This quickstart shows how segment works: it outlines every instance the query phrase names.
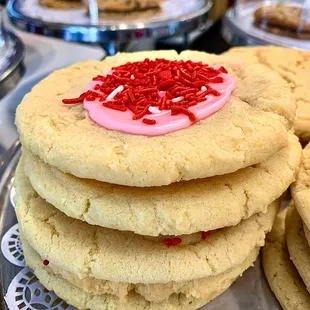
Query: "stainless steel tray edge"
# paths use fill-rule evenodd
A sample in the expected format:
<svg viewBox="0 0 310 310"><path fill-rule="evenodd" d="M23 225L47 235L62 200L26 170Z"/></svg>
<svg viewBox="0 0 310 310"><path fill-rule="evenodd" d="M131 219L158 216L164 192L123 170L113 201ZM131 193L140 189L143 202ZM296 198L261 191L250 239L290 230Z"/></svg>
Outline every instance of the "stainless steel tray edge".
<svg viewBox="0 0 310 310"><path fill-rule="evenodd" d="M4 234L11 226L17 222L13 206L9 206L10 202L10 190L13 184L14 173L18 160L20 156L20 145L19 141L16 141L7 152L3 153L0 158L0 239L1 241ZM0 250L0 310L8 310L4 300L5 293L12 279L21 269L13 265L5 259L5 258Z"/></svg>

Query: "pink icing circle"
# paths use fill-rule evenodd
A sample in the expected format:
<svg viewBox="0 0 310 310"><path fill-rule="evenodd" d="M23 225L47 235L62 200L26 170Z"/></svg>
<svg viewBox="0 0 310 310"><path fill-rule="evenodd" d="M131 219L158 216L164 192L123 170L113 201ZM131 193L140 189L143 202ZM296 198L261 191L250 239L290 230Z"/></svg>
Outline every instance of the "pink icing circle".
<svg viewBox="0 0 310 310"><path fill-rule="evenodd" d="M136 120L132 120L133 113L129 110L123 112L104 107L103 103L97 99L94 101L89 101L85 99L83 104L85 109L87 110L91 119L98 124L108 129L122 132L130 134L153 136L162 135L186 128L192 125L193 123L185 114L171 115L171 110L164 110L157 114L150 114L145 117L156 120L156 125L148 125L143 123L142 119ZM231 94L235 87L235 80L228 74L222 73L217 76L221 76L224 79L224 83L212 83L208 85L219 92L221 96L208 95L205 101L201 102L187 109L195 114L197 121L202 120L223 108L226 103L229 99ZM100 84L103 82L92 81L88 86L86 90L94 90L95 84Z"/></svg>

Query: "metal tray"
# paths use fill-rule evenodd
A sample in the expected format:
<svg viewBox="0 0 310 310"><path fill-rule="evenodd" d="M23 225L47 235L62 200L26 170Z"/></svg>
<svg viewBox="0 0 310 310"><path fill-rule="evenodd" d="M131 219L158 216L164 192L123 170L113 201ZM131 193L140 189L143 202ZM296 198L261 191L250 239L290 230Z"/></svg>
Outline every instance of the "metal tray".
<svg viewBox="0 0 310 310"><path fill-rule="evenodd" d="M20 146L19 142L15 142L9 150L0 157L0 236L1 241L5 232L17 222L14 209L10 201L10 194L13 184L14 171L20 155ZM13 265L5 259L1 251L0 252L0 309L3 310L7 309L4 299L5 294L11 281L20 270L21 269Z"/></svg>
<svg viewBox="0 0 310 310"><path fill-rule="evenodd" d="M6 29L2 25L0 31L0 94L0 99L5 96L8 92L14 88L22 76L24 71L22 62L25 54L23 42L14 34Z"/></svg>
<svg viewBox="0 0 310 310"><path fill-rule="evenodd" d="M232 8L227 11L223 20L222 34L225 40L230 44L234 46L253 45L276 45L288 47L292 47L305 50L310 50L310 40L305 40L276 35L255 27L254 22L254 12L260 5L249 3L244 4L239 4L237 8ZM290 4L300 5L300 3L290 2ZM276 1L268 1L269 5Z"/></svg>
<svg viewBox="0 0 310 310"><path fill-rule="evenodd" d="M62 38L68 41L74 41L92 43L121 43L148 38L164 37L187 32L194 30L207 20L212 4L211 0L166 0L159 11L149 11L134 13L119 14L114 13L94 14L91 17L86 14L86 9L65 10L57 10L41 7L37 0L10 0L7 6L7 11L11 22L19 28L33 33Z"/></svg>

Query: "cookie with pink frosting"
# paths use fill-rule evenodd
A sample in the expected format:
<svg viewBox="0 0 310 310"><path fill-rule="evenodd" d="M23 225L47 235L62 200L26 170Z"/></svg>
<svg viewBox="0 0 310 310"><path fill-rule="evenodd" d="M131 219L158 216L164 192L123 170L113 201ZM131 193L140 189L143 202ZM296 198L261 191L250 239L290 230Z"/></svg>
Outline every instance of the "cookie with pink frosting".
<svg viewBox="0 0 310 310"><path fill-rule="evenodd" d="M245 65L225 57L187 51L179 55L173 51L157 51L118 55L102 61L86 61L55 72L41 82L25 97L16 114L16 122L24 147L47 163L75 176L123 185L144 187L167 185L178 181L202 178L229 173L263 161L288 145L287 131L291 128L295 114L296 106L288 84L274 72L258 64Z"/></svg>

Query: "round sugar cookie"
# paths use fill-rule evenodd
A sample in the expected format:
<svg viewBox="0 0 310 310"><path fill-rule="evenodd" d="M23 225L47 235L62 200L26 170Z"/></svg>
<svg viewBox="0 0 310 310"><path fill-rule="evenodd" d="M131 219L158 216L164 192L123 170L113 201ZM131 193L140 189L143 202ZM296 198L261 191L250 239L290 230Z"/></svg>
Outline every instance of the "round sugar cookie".
<svg viewBox="0 0 310 310"><path fill-rule="evenodd" d="M296 31L283 28L279 27L270 26L260 22L255 22L255 26L256 26L261 29L274 34L289 37L296 38L304 40L306 40L310 39L310 32L296 32Z"/></svg>
<svg viewBox="0 0 310 310"><path fill-rule="evenodd" d="M303 221L306 226L310 229L310 143L303 149L303 153L302 162L299 171L296 177L296 182L291 185L291 191L295 206Z"/></svg>
<svg viewBox="0 0 310 310"><path fill-rule="evenodd" d="M244 271L253 264L259 253L259 248L253 250L247 258L239 265L230 269L223 273L218 275L186 282L170 282L163 284L137 284L123 283L99 280L94 278L80 279L70 272L57 268L49 261L48 268L54 274L62 278L69 283L81 289L86 293L98 296L109 295L117 298L125 304L133 293L143 298L147 301L159 303L168 301L173 298L173 294L184 295L191 300L203 300L206 302L212 299L228 288L237 277L241 276ZM28 262L28 252L31 257L31 252L35 252L21 234L21 238L27 262L31 266L31 262ZM41 256L40 266L43 260Z"/></svg>
<svg viewBox="0 0 310 310"><path fill-rule="evenodd" d="M303 280L309 292L310 284L310 247L305 236L303 228L302 221L296 209L291 207L287 212L286 221L286 233L287 247L289 251L290 257Z"/></svg>
<svg viewBox="0 0 310 310"><path fill-rule="evenodd" d="M296 136L289 134L289 147L283 149L262 163L238 171L232 174L171 184L165 187L145 188L133 188L121 186L90 180L77 178L69 174L65 174L56 168L48 165L25 149L23 149L22 161L24 166L24 171L36 192L44 199L69 216L92 224L115 229L132 231L138 234L156 236L161 235L175 235L190 234L201 231L207 231L238 224L242 220L260 212L266 212L268 206L284 192L295 179L295 175L300 164L301 158L301 147Z"/></svg>
<svg viewBox="0 0 310 310"><path fill-rule="evenodd" d="M308 77L310 68L310 52L290 48L271 46L264 46L262 47L240 47L233 48L224 54L225 55L231 58L240 59L253 63L260 63L280 74L283 78L291 84L293 94L297 104L296 117L294 121L294 130L296 135L300 137L304 141L310 141L310 82Z"/></svg>
<svg viewBox="0 0 310 310"><path fill-rule="evenodd" d="M197 309L210 301L219 295L228 288L237 277L241 275L244 270L251 266L253 262L253 258L257 255L256 251L252 252L249 256L242 264L227 272L211 278L208 286L204 288L206 291L206 297L202 299L188 297L183 294L173 294L168 300L159 303L147 301L137 293L131 292L127 298L126 303L122 302L117 298L110 295L92 295L71 284L59 275L54 274L50 267L42 265L42 260L38 253L33 250L27 241L23 241L23 246L25 258L28 266L32 268L40 281L46 288L53 291L61 298L65 300L72 305L79 309L102 310L104 305L107 310L117 309L128 310L134 309L137 310L163 310L186 310Z"/></svg>
<svg viewBox="0 0 310 310"><path fill-rule="evenodd" d="M289 254L286 246L285 233L285 221L286 209L277 216L272 232L267 235L266 244L263 250L263 267L268 281L271 288L284 310L310 310L310 296L301 278L289 257Z"/></svg>
<svg viewBox="0 0 310 310"><path fill-rule="evenodd" d="M153 8L159 8L161 3L164 0L99 0L98 3L98 9L103 11L118 12L128 12L145 10Z"/></svg>
<svg viewBox="0 0 310 310"><path fill-rule="evenodd" d="M264 23L268 25L279 27L293 31L298 32L310 31L310 25L309 21L306 17L304 10L306 7L304 8L300 6L288 5L268 5L257 8L254 14L256 22Z"/></svg>
<svg viewBox="0 0 310 310"><path fill-rule="evenodd" d="M177 181L202 178L229 173L263 161L288 145L287 132L291 127L295 115L296 105L288 84L274 72L258 64L241 64L230 58L195 52L184 52L180 55L172 51L157 51L128 54L119 54L101 61L86 61L55 72L35 86L18 107L16 115L16 122L22 143L29 151L38 156L45 162L65 172L83 178L87 178L115 184L141 187L167 185ZM62 99L77 97L82 93L93 77L110 71L112 67L131 61L145 60L146 56L150 59L161 58L176 60L198 60L213 66L224 65L235 80L236 87L226 105L216 113L184 129L157 136L147 136L130 134L106 129L92 121L81 104L67 105L62 103Z"/></svg>
<svg viewBox="0 0 310 310"><path fill-rule="evenodd" d="M264 245L265 235L271 228L279 206L279 200L272 203L266 214L257 214L235 226L214 232L204 240L192 245L182 245L167 247L161 238L152 238L136 235L131 232L123 232L90 225L84 222L70 218L44 201L32 188L27 178L23 173L23 168L18 166L15 177L16 193L15 199L17 215L20 227L31 246L42 256L51 261L60 268L71 272L80 278L90 277L117 282L138 283L166 283L172 281L186 281L216 275L221 273L241 263L255 247Z"/></svg>
<svg viewBox="0 0 310 310"><path fill-rule="evenodd" d="M65 10L72 10L76 9L85 8L86 6L84 2L83 1L79 1L65 0L66 1L60 0L39 0L40 5L46 7L54 9Z"/></svg>

